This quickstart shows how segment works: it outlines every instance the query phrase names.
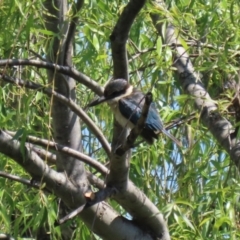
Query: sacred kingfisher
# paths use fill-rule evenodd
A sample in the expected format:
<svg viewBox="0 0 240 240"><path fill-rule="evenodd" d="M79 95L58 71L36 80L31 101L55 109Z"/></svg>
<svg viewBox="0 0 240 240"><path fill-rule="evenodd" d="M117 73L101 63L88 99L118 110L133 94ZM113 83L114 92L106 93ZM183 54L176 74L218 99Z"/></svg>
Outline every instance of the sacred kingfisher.
<svg viewBox="0 0 240 240"><path fill-rule="evenodd" d="M116 119L123 128L127 127L131 129L136 125L141 115L142 109L144 105L145 99L145 95L139 90L135 88L131 85L124 79L116 79L109 82L105 87L103 96L92 102L87 106L91 107L97 105L106 101L112 109ZM159 133L163 133L176 143L178 146L182 146L180 142L172 135L165 129L159 116L154 103L151 103L145 125L140 135L145 139L148 144L153 144L154 140L158 138Z"/></svg>

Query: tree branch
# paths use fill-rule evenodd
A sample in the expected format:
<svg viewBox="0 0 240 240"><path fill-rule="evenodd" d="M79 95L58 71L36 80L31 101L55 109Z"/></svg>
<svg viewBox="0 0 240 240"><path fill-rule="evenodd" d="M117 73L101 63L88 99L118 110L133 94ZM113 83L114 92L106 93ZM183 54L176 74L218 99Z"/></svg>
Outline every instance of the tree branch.
<svg viewBox="0 0 240 240"><path fill-rule="evenodd" d="M138 189L130 180L126 181L126 176L128 176L129 167L129 163L131 152L129 151L122 155L121 157L114 153L119 146L124 143L128 134L127 130L122 128L115 120L114 123L114 130L112 143L112 153L110 167L118 169L119 173L122 172L122 178L115 181L108 179L108 183L111 182L111 185L115 187L119 190L119 193L114 197L117 201L120 204L136 219L145 226L157 237L165 240L169 240L170 238L166 223L162 215L154 204L147 198L145 194ZM110 37L111 43L114 72L114 78L123 78L128 80L128 66L126 48L126 44L131 26L136 16L144 5L145 1L143 0L139 1L131 0L125 8L116 25Z"/></svg>
<svg viewBox="0 0 240 240"><path fill-rule="evenodd" d="M230 155L232 159L238 167L240 167L239 162L238 150L239 144L235 145L237 140L235 136L230 134L234 132L233 127L230 122L225 119L219 112L214 100L212 100L210 96L204 87L199 77L195 71L191 61L185 49L181 45L180 41L175 33L174 26L169 23L166 30L165 36L161 36L166 40L166 44L171 44L174 51L174 64L180 77L180 83L185 92L194 97L194 102L198 109L201 113L201 119L203 123L218 141ZM151 16L155 26L159 34L162 35L162 31L161 18L158 14L152 14Z"/></svg>
<svg viewBox="0 0 240 240"><path fill-rule="evenodd" d="M46 164L52 164L56 165L56 163L57 159L56 154L53 153L41 148L35 146L35 145L28 142L27 144L26 142L26 146L28 147L35 152L43 159L48 163ZM13 135L8 131L4 131L7 133L12 136L15 136Z"/></svg>
<svg viewBox="0 0 240 240"><path fill-rule="evenodd" d="M114 196L114 199L133 216L133 218L138 220L142 224L144 223L147 228L154 232L155 235L159 236L163 235L164 236L168 236L168 230L162 214L160 213L158 209L147 197L144 193L140 190L129 180L125 190L125 191L121 192ZM90 182L95 185L100 189L104 187L104 182L96 177L89 173L88 172L87 176ZM30 169L34 169L38 172L35 166L30 166ZM0 149L6 149L4 145L3 148L0 141ZM170 239L169 237L164 239ZM55 144L53 142L53 147ZM73 208L77 208L79 205L78 206Z"/></svg>
<svg viewBox="0 0 240 240"><path fill-rule="evenodd" d="M78 82L84 85L90 89L95 93L100 96L103 95L103 89L98 83L82 73L73 68L68 66L64 66L49 62L41 61L37 60L21 59L3 59L5 60L0 60L0 67L21 66L33 66L38 68L42 68L52 70L66 75L72 78Z"/></svg>
<svg viewBox="0 0 240 240"><path fill-rule="evenodd" d="M90 183L90 184L99 189L103 189L105 187L105 183L102 179L98 178L95 174L93 174L90 172L86 172L88 180Z"/></svg>
<svg viewBox="0 0 240 240"><path fill-rule="evenodd" d="M55 142L44 139L39 138L32 136L27 136L27 140L31 143L40 145L66 154L80 160L85 163L89 165L104 175L106 175L108 171L108 169L103 165L99 162L88 156L80 152L70 148L66 146L64 146ZM9 135L14 136L16 132L6 131Z"/></svg>
<svg viewBox="0 0 240 240"><path fill-rule="evenodd" d="M31 81L25 81L21 79L9 77L0 73L0 77L4 80L11 83L16 84L19 86L25 87L27 88L36 90L41 91L49 96L53 96L58 100L63 103L67 106L82 119L97 138L102 145L103 148L106 152L108 156L110 156L111 148L108 142L101 131L97 126L91 119L74 101L69 98L67 98L61 94L58 93L50 88L46 88L43 86L39 84L37 84Z"/></svg>
<svg viewBox="0 0 240 240"><path fill-rule="evenodd" d="M76 27L78 22L78 16L76 16L78 12L79 12L83 5L84 1L85 0L77 0L77 2L74 1L72 7L73 11L72 12L73 17L69 26L67 35L65 44L65 48L64 65L71 66L72 58L72 54L73 42L75 34Z"/></svg>
<svg viewBox="0 0 240 240"><path fill-rule="evenodd" d="M31 151L27 148L25 148L25 154L22 156L20 143L16 140L14 140L4 132L0 130L0 148L2 153L11 158L19 164L34 178L40 180L42 184L46 184L47 189L48 189L63 200L69 207L74 209L85 204L85 198L81 190L67 177L65 173L59 173L50 168L35 152ZM145 232L130 221L127 220L122 217L105 202L102 202L81 212L80 216L89 228L104 239L111 239L114 235L116 240L127 239L133 239L154 240L149 234Z"/></svg>
<svg viewBox="0 0 240 240"><path fill-rule="evenodd" d="M124 9L116 24L110 37L111 43L113 63L113 71L114 79L118 78L122 78L128 80L128 63L127 58L126 43L128 39L129 32L134 20L141 9L145 5L145 0L138 1L134 0L131 0ZM109 184L115 187L120 191L126 190L129 168L129 161L131 154L131 150L121 156L114 154L115 150L125 142L128 134L128 130L122 128L117 122L114 118L114 127L112 143L112 151L110 168L115 172L117 172L120 178L117 180L113 175L110 169L110 177L108 181ZM110 179L112 175L113 179Z"/></svg>
<svg viewBox="0 0 240 240"><path fill-rule="evenodd" d="M170 237L167 225L163 215L159 210L141 190L137 187L130 181L128 181L126 189L124 192L119 192L115 195L113 197L134 219L138 222L139 226L143 226L151 232L156 238L160 238L162 240L170 240Z"/></svg>
<svg viewBox="0 0 240 240"><path fill-rule="evenodd" d="M40 187L39 185L35 184L32 183L31 180L28 180L12 174L2 171L0 171L0 176L14 181L19 182L23 184L34 188L39 189Z"/></svg>
<svg viewBox="0 0 240 240"><path fill-rule="evenodd" d="M163 215L159 211L155 205L148 199L146 195L133 184L128 178L128 172L129 166L122 163L122 156L127 159L131 158L126 155L130 152L126 152L130 143L129 144L120 151L121 155L120 157L117 153L112 153L113 157L111 158L110 171L107 181L108 186L112 186L116 187L119 192L115 195L113 197L123 208L129 212L138 223L138 224L143 226L150 231L155 236L162 239L169 240L170 238L169 232L165 221ZM152 96L148 94L145 102L142 114L139 120L137 126L130 133L134 136L130 142L134 141L134 140L141 131L141 128L143 128L148 112L149 106L152 100Z"/></svg>
<svg viewBox="0 0 240 240"><path fill-rule="evenodd" d="M117 193L115 188L107 188L109 187L102 189L95 193L93 192L89 192L85 194L86 199L87 201L86 205L83 205L79 207L70 213L65 216L56 223L59 225L60 225L75 217L76 216L85 209L86 209L96 204L101 202Z"/></svg>
<svg viewBox="0 0 240 240"><path fill-rule="evenodd" d="M71 206L76 204L74 201L79 202L84 203L85 199L81 192L67 179L65 173L59 173L51 169L34 151L30 151L26 146L24 150L25 154L23 155L21 150L20 143L17 141L12 139L11 137L1 130L0 131L0 148L2 153L15 160L19 164L34 178L41 181L41 183L46 183L46 186L49 190L54 192L58 196L62 198ZM72 198L68 198L67 195L70 193L67 191L78 192L75 199L73 202Z"/></svg>
<svg viewBox="0 0 240 240"><path fill-rule="evenodd" d="M116 24L112 33L110 37L112 51L114 79L121 78L126 79L128 82L128 63L127 58L126 43L128 39L129 32L134 20L144 5L145 4L145 0L131 0L128 4L124 9Z"/></svg>
<svg viewBox="0 0 240 240"><path fill-rule="evenodd" d="M115 199L119 202L119 204L123 205L126 210L131 213L134 218L139 219L145 219L146 221L146 226L148 226L159 236L162 234L168 234L168 230L167 229L166 224L164 224L163 216L150 200L131 182L129 181L124 183L126 183L127 184L122 186L122 189L119 185L117 190L121 190L125 189L121 194L120 193L118 198L116 195ZM122 166L126 169L126 166L122 164L122 156L120 159L119 157L115 155L114 158L114 162L121 167ZM136 212L135 210L137 205L138 206L142 209L138 211ZM157 225L155 226L151 226L153 222ZM148 217L151 216L155 216L152 221L152 217ZM129 165L127 165L127 170L129 167ZM133 203L135 204L130 204L129 202ZM113 185L116 187L114 182ZM129 153L128 151L127 155L127 157ZM119 135L116 136L119 138ZM119 169L121 172L121 168ZM125 157L124 155L123 158ZM170 238L165 238L168 239Z"/></svg>

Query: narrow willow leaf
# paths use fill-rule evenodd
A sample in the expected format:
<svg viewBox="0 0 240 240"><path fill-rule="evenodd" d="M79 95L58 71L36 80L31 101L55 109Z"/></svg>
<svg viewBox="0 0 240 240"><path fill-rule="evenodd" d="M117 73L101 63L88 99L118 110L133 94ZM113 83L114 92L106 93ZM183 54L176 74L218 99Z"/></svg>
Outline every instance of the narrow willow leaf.
<svg viewBox="0 0 240 240"><path fill-rule="evenodd" d="M97 35L95 34L93 34L93 44L97 52L99 51L100 47Z"/></svg>
<svg viewBox="0 0 240 240"><path fill-rule="evenodd" d="M157 43L157 53L160 57L162 53L162 39L159 37L158 36Z"/></svg>

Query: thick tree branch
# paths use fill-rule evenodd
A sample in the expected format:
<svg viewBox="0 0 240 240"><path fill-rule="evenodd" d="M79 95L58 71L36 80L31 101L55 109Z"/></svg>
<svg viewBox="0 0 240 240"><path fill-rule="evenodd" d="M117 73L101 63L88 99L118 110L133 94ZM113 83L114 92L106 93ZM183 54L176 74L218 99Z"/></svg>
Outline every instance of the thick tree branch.
<svg viewBox="0 0 240 240"><path fill-rule="evenodd" d="M122 78L128 80L128 63L127 58L126 43L128 39L129 32L134 20L141 9L145 5L145 0L138 1L134 0L131 0L125 8L118 20L110 37L111 43L113 62L113 71L114 79L118 78ZM114 176L112 179L111 169L110 172L110 177L107 182L121 191L126 190L129 168L129 160L131 155L130 151L124 154L120 157L119 155L115 154L115 150L124 143L128 134L127 129L123 129L117 122L115 118L114 123L114 127L112 145L112 153L111 160L110 169L112 168L113 172L117 172L119 176L122 176L117 180Z"/></svg>
<svg viewBox="0 0 240 240"><path fill-rule="evenodd" d="M73 65L70 52L71 39L67 46L67 50L70 55L66 55L66 44L67 32L69 28L69 22L67 21L68 3L66 0L45 0L44 4L47 10L44 16L46 29L54 33L52 37L53 46L48 46L46 49L46 57L48 61L60 64L64 64L66 61L69 66ZM52 122L51 124L53 131L54 141L58 143L69 147L78 151L82 151L82 145L81 126L76 113L65 104L57 99L50 93L51 98L50 110L52 118ZM88 190L89 184L86 176L84 164L73 157L64 154L60 152L56 152L57 157L56 166L58 172L63 172L72 181L75 186L78 186L80 192L83 194ZM52 88L52 92L56 89L62 96L70 99L75 105L76 97L76 83L74 79L65 75L58 73L54 70L47 70L48 82ZM74 230L67 226L68 236L64 236L70 239ZM60 214L64 214L65 205L69 205L63 198L64 205L62 203ZM63 234L65 229L61 229Z"/></svg>
<svg viewBox="0 0 240 240"><path fill-rule="evenodd" d="M168 24L166 31L165 36L162 36L164 40L165 38L166 44L171 44L174 51L174 65L177 69L179 76L180 83L183 89L190 95L194 97L194 102L197 107L201 113L201 119L203 123L213 135L217 140L225 149L230 155L232 159L238 167L240 167L238 154L239 150L236 144L236 140L235 136L231 135L234 131L233 127L229 121L222 117L218 110L217 106L208 93L204 87L198 75L195 71L191 61L186 51L182 46L175 32L174 25ZM151 16L159 35L162 35L162 26L160 22L161 18L158 14L152 14Z"/></svg>
<svg viewBox="0 0 240 240"><path fill-rule="evenodd" d="M66 146L64 146L55 142L44 139L39 138L32 136L27 136L27 141L29 141L31 143L40 145L48 148L54 150L59 151L82 161L95 169L101 173L105 175L107 174L108 170L104 165L90 157L80 152L70 148ZM14 136L16 132L6 131L9 135Z"/></svg>
<svg viewBox="0 0 240 240"><path fill-rule="evenodd" d="M2 131L0 131L0 148L2 153L15 160L19 164L34 178L41 181L41 183L46 183L46 187L57 195L63 197L70 206L76 206L75 200L77 202L85 203L85 199L80 190L69 181L64 173L58 173L50 168L34 151L29 151L29 148L24 148L25 155L23 155L21 150L20 143ZM68 198L69 194L68 191L75 192L76 199Z"/></svg>
<svg viewBox="0 0 240 240"><path fill-rule="evenodd" d="M139 225L143 227L152 233L157 239L166 240L170 240L170 236L166 222L162 214L158 209L143 192L130 181L128 181L125 192L118 192L113 198L135 219Z"/></svg>
<svg viewBox="0 0 240 240"><path fill-rule="evenodd" d="M112 178L108 178L108 184L117 188L119 192L114 198L137 220L141 223L154 234L154 236L165 240L169 240L170 238L166 223L164 220L162 215L157 208L133 183L128 180L129 162L132 153L129 151L122 155L121 157L115 154L115 150L124 143L128 133L127 129L123 130L121 126L114 120L114 128L112 152L110 168L118 169L118 173L122 176L120 179ZM128 66L126 48L126 44L131 26L135 18L143 6L144 6L145 0L140 1L132 0L125 8L116 25L110 37L112 51L114 71L114 78L123 78L128 80Z"/></svg>
<svg viewBox="0 0 240 240"><path fill-rule="evenodd" d="M36 60L22 59L3 59L5 60L0 60L0 67L23 66L33 66L38 68L42 68L58 72L63 74L72 78L76 81L84 85L90 89L95 93L100 96L103 95L103 89L98 83L82 73L73 68L72 67L59 65L55 63L48 62Z"/></svg>
<svg viewBox="0 0 240 240"><path fill-rule="evenodd" d="M135 18L145 4L145 0L138 1L134 0L131 0L125 8L118 20L116 24L110 37L111 43L112 54L113 62L113 73L114 79L121 78L129 80L128 63L126 45L131 27ZM114 152L118 147L124 143L126 138L128 134L127 130L122 128L115 119L114 122L113 141L112 139L113 144L112 148ZM129 153L125 154L120 158L116 155L113 154L111 159L115 159L113 164L118 168L118 170L128 176L129 160L131 155L129 150ZM122 189L126 188L126 184L123 184L121 188ZM119 179L120 183L122 179Z"/></svg>
<svg viewBox="0 0 240 240"><path fill-rule="evenodd" d="M11 158L18 163L34 178L40 180L41 184L46 184L47 189L63 200L70 208L74 209L85 204L85 198L81 190L67 177L65 173L60 173L53 170L34 152L29 150L28 148L25 148L25 154L22 155L20 144L17 140L14 140L4 132L0 130L0 148L2 153ZM118 215L107 203L102 202L81 212L80 216L89 228L104 239L111 240L113 236L115 240L128 239L134 239L153 240L153 238L131 222Z"/></svg>
<svg viewBox="0 0 240 240"><path fill-rule="evenodd" d="M135 0L131 0L125 8L118 20L110 37L111 43L112 52L113 64L114 79L121 78L126 79L128 82L128 63L127 58L126 43L128 39L129 32L134 20L144 5L145 4L145 0L141 0L139 1Z"/></svg>
<svg viewBox="0 0 240 240"><path fill-rule="evenodd" d="M139 223L144 223L147 228L151 230L155 235L159 236L163 235L164 236L168 236L168 232L166 224L162 215L154 204L149 200L145 194L141 191L129 180L125 190L125 191L117 194L114 198L118 203L122 206L132 215L134 219L137 219ZM104 188L104 182L88 172L87 176L90 182L100 189ZM46 144L49 144L50 149L52 146L60 146L52 142L47 141ZM39 145L39 141L34 137L33 137L37 142ZM171 239L167 237L161 239ZM36 141L30 141L34 143ZM42 139L40 142L43 143ZM76 154L75 157L79 154ZM68 152L67 148L66 149Z"/></svg>

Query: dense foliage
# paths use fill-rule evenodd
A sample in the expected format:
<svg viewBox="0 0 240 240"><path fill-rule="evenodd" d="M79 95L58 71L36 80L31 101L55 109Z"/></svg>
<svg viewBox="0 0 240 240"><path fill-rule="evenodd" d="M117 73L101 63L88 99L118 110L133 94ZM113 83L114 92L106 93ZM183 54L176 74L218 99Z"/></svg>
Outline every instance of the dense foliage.
<svg viewBox="0 0 240 240"><path fill-rule="evenodd" d="M228 87L229 81L239 81L239 48L240 44L239 15L240 6L237 0L225 0L221 1L207 0L196 1L184 0L180 1L166 1L167 7L153 5L152 1L148 1L137 16L131 28L127 46L129 74L129 82L144 92L152 91L157 108L165 126L173 127L168 130L183 143L182 150L162 135L151 147L141 142L132 152L129 177L147 196L165 216L172 239L240 239L239 222L239 194L240 186L239 171L229 154L200 120L200 112L195 106L193 98L182 89L176 69L173 64L174 51L158 33L152 20L151 14L160 14L163 33L169 22L173 24L183 46L189 55L194 67L205 87L217 106L219 113L229 121L235 128L239 125L236 110L230 103L238 93L236 85L233 89ZM86 1L78 13L79 21L75 33L72 58L74 68L88 76L102 86L113 77L113 64L109 37L128 1L105 1ZM54 44L54 37L62 38L61 30L57 35L46 28L44 24L44 16L49 14L42 1L10 0L0 2L0 53L1 59L27 59L45 60L47 54L51 53ZM58 216L58 204L56 196L41 189L36 189L2 176L0 180L0 231L19 239L25 236L34 237L41 226L47 227L53 239L60 239L60 227L54 227L54 223ZM17 132L14 137L20 141L23 156L25 150L24 145L28 135L53 140L52 117L52 99L39 90L32 90L1 80L0 97L0 125L1 129ZM1 74L32 81L48 87L47 69L31 66L19 66L9 67L1 65ZM81 125L83 152L104 164L108 161L106 154L100 143L84 122L80 120ZM107 105L100 105L94 108L88 109L87 113L102 131L110 143L113 132L113 117ZM18 176L24 179L30 179L28 173L16 162L1 153L0 167L1 171ZM83 108L96 96L86 85L76 83L77 104ZM78 218L65 224L76 223L75 239L88 239L91 232ZM131 219L130 215L115 201L110 200L110 204L121 214ZM76 1L68 1L67 21L73 18L73 7ZM100 174L86 164L84 168L101 178ZM55 169L54 163L50 166Z"/></svg>

